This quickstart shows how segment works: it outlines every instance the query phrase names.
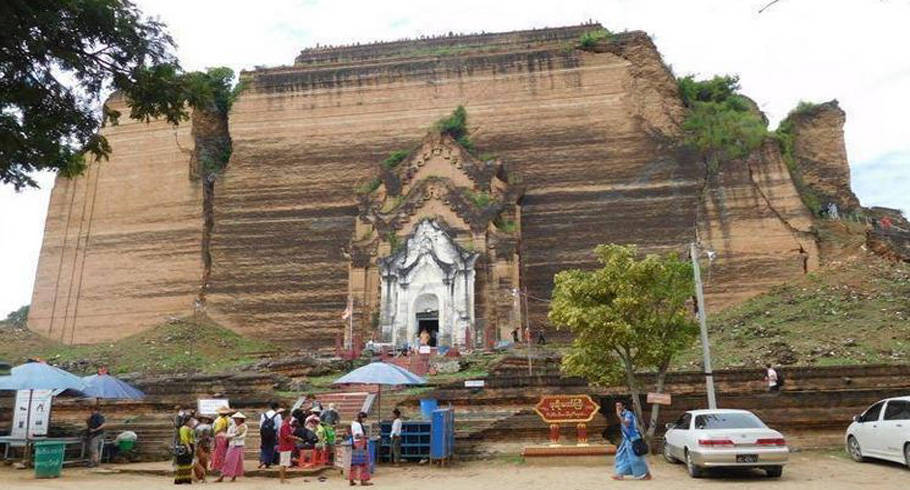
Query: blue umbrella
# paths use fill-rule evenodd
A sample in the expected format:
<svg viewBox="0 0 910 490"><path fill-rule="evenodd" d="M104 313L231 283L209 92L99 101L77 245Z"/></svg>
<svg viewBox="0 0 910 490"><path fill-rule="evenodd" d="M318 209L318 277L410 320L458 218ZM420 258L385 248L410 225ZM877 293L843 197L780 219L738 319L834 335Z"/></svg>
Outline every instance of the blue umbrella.
<svg viewBox="0 0 910 490"><path fill-rule="evenodd" d="M69 390L82 391L84 387L81 378L68 372L41 362L29 362L12 368L10 376L0 376L0 390L29 390L29 399L26 422L26 440L30 439L30 430L31 422L30 418L33 395L33 390Z"/></svg>
<svg viewBox="0 0 910 490"><path fill-rule="evenodd" d="M396 365L379 361L371 363L356 369L341 377L335 380L332 384L374 384L379 386L378 401L379 418L381 418L381 389L382 385L419 385L426 384L426 380L414 374L407 370Z"/></svg>
<svg viewBox="0 0 910 490"><path fill-rule="evenodd" d="M82 391L84 386L81 378L68 372L41 362L29 362L12 368L10 376L0 376L0 390L32 390L39 389L62 390L71 390Z"/></svg>
<svg viewBox="0 0 910 490"><path fill-rule="evenodd" d="M418 385L425 384L426 380L416 375L405 369L393 364L382 362L373 362L354 370L334 381L333 384L366 384L389 385Z"/></svg>
<svg viewBox="0 0 910 490"><path fill-rule="evenodd" d="M96 374L82 378L85 388L82 390L85 395L98 398L119 399L140 399L144 397L144 393L123 381L107 374Z"/></svg>

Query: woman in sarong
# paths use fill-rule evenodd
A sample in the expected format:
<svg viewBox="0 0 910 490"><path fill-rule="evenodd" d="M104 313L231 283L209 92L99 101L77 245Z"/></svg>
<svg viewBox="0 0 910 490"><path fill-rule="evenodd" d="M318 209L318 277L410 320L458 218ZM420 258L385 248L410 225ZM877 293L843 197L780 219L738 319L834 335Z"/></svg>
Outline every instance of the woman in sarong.
<svg viewBox="0 0 910 490"><path fill-rule="evenodd" d="M651 476L644 455L636 455L633 449L633 443L642 438L635 415L627 406L625 402L616 402L615 408L616 414L620 422L622 440L615 454L615 474L611 477L615 480L621 480L627 475L640 480L650 480Z"/></svg>
<svg viewBox="0 0 910 490"><path fill-rule="evenodd" d="M351 428L352 443L351 466L349 472L349 485L352 486L356 485L355 480L359 479L362 486L373 485L370 481L370 463L369 458L368 443L363 422L367 415L366 413L360 412L352 423Z"/></svg>
<svg viewBox="0 0 910 490"><path fill-rule="evenodd" d="M232 414L234 425L229 428L226 437L228 440L228 448L222 468L222 472L216 482L222 482L225 476L230 476L233 483L238 476L242 476L244 472L243 464L244 458L245 438L247 434L247 426L245 423L246 416L239 412Z"/></svg>
<svg viewBox="0 0 910 490"><path fill-rule="evenodd" d="M192 418L187 417L182 420L182 424L178 431L178 435L174 451L175 453L175 484L192 484L192 472L194 464L194 435L193 431L190 427Z"/></svg>
<svg viewBox="0 0 910 490"><path fill-rule="evenodd" d="M228 447L227 433L232 422L229 416L234 411L227 407L221 407L217 410L218 416L213 424L214 442L214 449L212 455L211 466L211 470L220 472L222 468Z"/></svg>

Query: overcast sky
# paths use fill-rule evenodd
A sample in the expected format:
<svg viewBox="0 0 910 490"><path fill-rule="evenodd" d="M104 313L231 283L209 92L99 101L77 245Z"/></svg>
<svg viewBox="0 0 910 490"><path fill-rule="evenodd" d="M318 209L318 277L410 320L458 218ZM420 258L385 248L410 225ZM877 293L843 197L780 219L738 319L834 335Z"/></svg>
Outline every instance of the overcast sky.
<svg viewBox="0 0 910 490"><path fill-rule="evenodd" d="M836 98L847 113L846 139L855 190L863 205L881 205L910 211L910 102L907 91L910 86L910 0L782 0L760 15L757 11L770 0L580 0L461 0L454 2L387 0L259 0L137 0L144 13L163 19L178 44L178 56L186 70L225 65L237 70L290 64L301 48L322 44L339 44L385 40L453 32L489 32L575 24L592 19L615 31L640 29L649 33L677 75L694 74L704 76L727 73L740 75L743 91L759 103L774 125L801 100L819 102ZM0 315L29 303L53 177L43 176L43 189L14 192L11 187L0 186Z"/></svg>

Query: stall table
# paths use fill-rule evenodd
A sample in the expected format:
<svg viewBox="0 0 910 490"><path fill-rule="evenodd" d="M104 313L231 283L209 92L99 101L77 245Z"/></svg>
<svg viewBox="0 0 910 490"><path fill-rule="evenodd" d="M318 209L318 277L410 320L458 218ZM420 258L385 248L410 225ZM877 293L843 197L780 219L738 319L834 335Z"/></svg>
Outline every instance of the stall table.
<svg viewBox="0 0 910 490"><path fill-rule="evenodd" d="M31 456L34 448L33 443L39 441L45 441L62 442L65 446L79 445L79 459L64 460L64 464L80 463L86 461L86 445L84 439L80 437L47 437L26 439L21 437L5 436L0 436L0 444L4 444L3 461L9 460L10 447L25 447L26 454Z"/></svg>

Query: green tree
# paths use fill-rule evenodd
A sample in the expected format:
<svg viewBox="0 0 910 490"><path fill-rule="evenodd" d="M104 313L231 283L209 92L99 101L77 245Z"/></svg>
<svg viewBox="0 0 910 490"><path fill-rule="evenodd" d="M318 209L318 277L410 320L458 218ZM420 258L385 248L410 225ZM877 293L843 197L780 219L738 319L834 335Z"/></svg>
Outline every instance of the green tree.
<svg viewBox="0 0 910 490"><path fill-rule="evenodd" d="M25 305L16 310L9 313L5 320L0 323L5 323L10 326L18 328L23 328L27 325L27 321L29 310L29 305Z"/></svg>
<svg viewBox="0 0 910 490"><path fill-rule="evenodd" d="M98 130L105 123L116 124L121 114L102 105L101 98L112 91L123 93L130 109L129 118L146 121L159 117L175 125L188 117L187 109L217 104L224 107L224 99L216 99L218 93L209 82L223 78L224 72L184 74L173 55L173 41L160 22L145 17L130 0L9 0L0 3L0 161L0 183L10 183L18 189L37 184L29 175L32 171L53 170L67 176L80 175L86 167L86 154L97 159L107 158L112 148Z"/></svg>
<svg viewBox="0 0 910 490"><path fill-rule="evenodd" d="M691 76L678 79L679 92L689 112L682 127L686 131L685 141L695 147L702 155L711 171L717 171L720 162L743 158L759 147L767 136L767 123L749 99L739 93L739 79L735 76L716 76L711 79L698 81Z"/></svg>
<svg viewBox="0 0 910 490"><path fill-rule="evenodd" d="M548 319L559 328L566 327L575 335L570 350L563 358L562 367L567 374L584 378L594 385L611 385L624 380L630 390L636 415L642 421L641 387L636 373L647 370L657 373L656 391L662 392L666 373L674 355L689 346L697 334L697 325L686 303L694 292L691 264L672 254L661 256L651 254L639 259L636 246L599 245L594 252L602 267L594 270L566 270L556 274ZM646 437L652 437L655 430L659 407L654 405Z"/></svg>

